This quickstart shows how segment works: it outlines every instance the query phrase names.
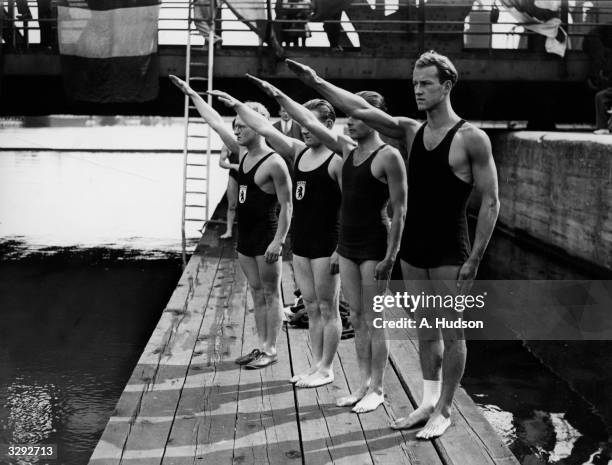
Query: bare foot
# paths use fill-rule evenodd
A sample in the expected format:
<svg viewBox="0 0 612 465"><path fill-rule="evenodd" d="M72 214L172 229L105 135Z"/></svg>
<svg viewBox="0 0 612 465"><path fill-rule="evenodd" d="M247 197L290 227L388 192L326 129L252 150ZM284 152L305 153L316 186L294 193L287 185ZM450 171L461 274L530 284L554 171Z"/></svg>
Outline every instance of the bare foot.
<svg viewBox="0 0 612 465"><path fill-rule="evenodd" d="M323 372L318 371L303 378L296 382L296 386L302 388L313 388L322 386L330 383L334 381L334 376L331 371Z"/></svg>
<svg viewBox="0 0 612 465"><path fill-rule="evenodd" d="M352 406L359 402L366 394L368 390L368 386L363 387L354 393L347 396L341 397L336 400L336 405L339 407Z"/></svg>
<svg viewBox="0 0 612 465"><path fill-rule="evenodd" d="M232 238L232 232L228 231L229 232L226 232L222 235L218 237L221 239L227 239Z"/></svg>
<svg viewBox="0 0 612 465"><path fill-rule="evenodd" d="M291 383L296 383L301 380L317 372L318 368L318 365L313 365L306 371L298 374L292 377L290 380Z"/></svg>
<svg viewBox="0 0 612 465"><path fill-rule="evenodd" d="M442 435L448 428L451 424L450 417L446 417L440 412L434 412L431 416L424 427L416 434L416 437L420 439L430 439L438 437Z"/></svg>
<svg viewBox="0 0 612 465"><path fill-rule="evenodd" d="M417 425L428 421L434 410L434 406L420 406L406 417L398 418L391 424L391 428L398 430L403 429L409 429Z"/></svg>
<svg viewBox="0 0 612 465"><path fill-rule="evenodd" d="M364 413L368 412L373 411L384 402L384 394L370 391L353 407L352 411L356 413Z"/></svg>

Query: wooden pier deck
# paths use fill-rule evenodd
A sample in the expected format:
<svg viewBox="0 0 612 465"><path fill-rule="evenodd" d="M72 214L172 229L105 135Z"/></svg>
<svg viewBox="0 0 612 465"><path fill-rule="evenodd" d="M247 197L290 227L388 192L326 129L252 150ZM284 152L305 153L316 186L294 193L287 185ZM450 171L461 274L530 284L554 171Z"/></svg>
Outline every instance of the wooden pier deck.
<svg viewBox="0 0 612 465"><path fill-rule="evenodd" d="M251 299L231 242L220 242L215 226L209 226L188 264L110 419L89 463L93 465L120 464L139 465L162 464L167 465L200 464L224 465L243 464L334 464L513 465L519 463L477 409L468 395L461 389L456 397L452 426L443 437L432 441L416 440L416 430L397 432L388 427L390 419L411 413L421 396L421 377L415 343L411 340L391 341L391 356L385 379L386 403L374 412L359 415L335 406L335 398L357 388L358 376L353 339L341 341L334 367L336 382L317 389L297 389L287 380L312 362L307 331L283 327L278 346L279 363L262 370L246 370L233 363L234 358L251 350L256 342ZM291 262L283 262L283 292L286 302L293 297L294 284Z"/></svg>

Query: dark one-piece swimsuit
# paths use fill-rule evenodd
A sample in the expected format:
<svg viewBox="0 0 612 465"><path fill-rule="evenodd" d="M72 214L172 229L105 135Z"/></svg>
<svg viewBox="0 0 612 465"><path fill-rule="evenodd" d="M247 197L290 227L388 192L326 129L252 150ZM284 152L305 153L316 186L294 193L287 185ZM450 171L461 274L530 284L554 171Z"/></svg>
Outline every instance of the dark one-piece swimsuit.
<svg viewBox="0 0 612 465"><path fill-rule="evenodd" d="M258 161L246 174L244 170L244 163L248 155L245 155L240 163L238 173L238 200L237 204L238 234L237 251L244 255L252 257L264 255L267 248L272 241L276 233L278 222L278 203L276 195L264 192L255 182L255 176L258 169L275 152L271 152Z"/></svg>

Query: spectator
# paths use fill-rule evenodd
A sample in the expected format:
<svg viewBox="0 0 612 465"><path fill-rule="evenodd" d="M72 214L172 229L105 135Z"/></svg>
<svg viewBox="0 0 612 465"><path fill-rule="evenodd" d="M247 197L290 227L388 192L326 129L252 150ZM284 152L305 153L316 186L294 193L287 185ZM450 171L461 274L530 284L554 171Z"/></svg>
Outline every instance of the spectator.
<svg viewBox="0 0 612 465"><path fill-rule="evenodd" d="M57 46L57 12L56 7L52 5L52 0L37 0L38 12L38 17L40 28L40 42L43 47L49 48L53 48Z"/></svg>
<svg viewBox="0 0 612 465"><path fill-rule="evenodd" d="M307 22L310 10L310 4L309 0L277 0L275 8L276 20L282 21L275 24L276 35L279 42L283 43L287 46L300 45L305 45L306 38L310 37L310 32Z"/></svg>
<svg viewBox="0 0 612 465"><path fill-rule="evenodd" d="M210 24L216 14L217 8L216 0L196 0L194 4L194 25L204 39L204 45L209 39L210 35ZM215 33L213 36L213 43L221 42L221 37Z"/></svg>
<svg viewBox="0 0 612 465"><path fill-rule="evenodd" d="M313 8L313 12L309 21L322 21L324 30L326 32L331 48L338 51L342 50L340 43L342 28L340 21L343 13L350 4L351 0L312 0Z"/></svg>

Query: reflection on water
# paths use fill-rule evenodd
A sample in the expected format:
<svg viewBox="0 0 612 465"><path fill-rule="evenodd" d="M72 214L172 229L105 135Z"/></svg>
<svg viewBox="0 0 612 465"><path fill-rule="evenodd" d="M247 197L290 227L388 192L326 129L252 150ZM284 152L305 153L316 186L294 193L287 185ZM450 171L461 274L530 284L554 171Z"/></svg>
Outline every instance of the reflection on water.
<svg viewBox="0 0 612 465"><path fill-rule="evenodd" d="M0 154L0 239L15 238L25 242L30 250L53 246L102 246L118 248L149 250L180 250L180 232L182 187L182 154L167 154L61 152L4 152ZM211 161L210 196L212 211L223 194L228 172L218 167L218 156L213 156ZM188 238L200 238L195 222L187 232Z"/></svg>
<svg viewBox="0 0 612 465"><path fill-rule="evenodd" d="M542 341L468 341L469 353L463 385L492 425L523 465L557 464L576 465L588 464L601 465L611 463L607 441L609 436L611 400L609 394L612 385L608 373L612 372L612 343L598 341L576 342ZM533 248L518 244L503 234L496 233L487 251L486 258L478 272L481 279L595 279L595 277ZM585 383L591 383L593 388L603 393L597 398L583 388Z"/></svg>
<svg viewBox="0 0 612 465"><path fill-rule="evenodd" d="M134 250L128 253L114 249L78 249L56 250L54 254L31 254L18 260L7 260L3 251L10 247L5 244L0 250L0 307L3 313L0 328L0 444L40 442L58 445L59 459L56 464L79 465L87 462L144 347L181 273L180 254L139 258Z"/></svg>

